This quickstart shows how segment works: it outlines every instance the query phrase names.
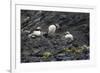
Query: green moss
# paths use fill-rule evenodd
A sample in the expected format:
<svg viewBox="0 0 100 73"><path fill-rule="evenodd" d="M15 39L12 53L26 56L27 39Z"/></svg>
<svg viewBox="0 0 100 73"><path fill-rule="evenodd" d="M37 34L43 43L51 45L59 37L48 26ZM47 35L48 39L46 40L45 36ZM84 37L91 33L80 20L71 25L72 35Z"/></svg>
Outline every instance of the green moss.
<svg viewBox="0 0 100 73"><path fill-rule="evenodd" d="M66 52L72 52L72 50L68 48L64 48L63 51Z"/></svg>
<svg viewBox="0 0 100 73"><path fill-rule="evenodd" d="M44 52L43 54L43 58L46 59L48 59L51 55L52 57L52 53L50 52Z"/></svg>
<svg viewBox="0 0 100 73"><path fill-rule="evenodd" d="M68 48L64 48L63 51L65 52L72 53L76 54L74 53L78 54L76 53L80 53L84 50L80 48L70 48L70 49Z"/></svg>

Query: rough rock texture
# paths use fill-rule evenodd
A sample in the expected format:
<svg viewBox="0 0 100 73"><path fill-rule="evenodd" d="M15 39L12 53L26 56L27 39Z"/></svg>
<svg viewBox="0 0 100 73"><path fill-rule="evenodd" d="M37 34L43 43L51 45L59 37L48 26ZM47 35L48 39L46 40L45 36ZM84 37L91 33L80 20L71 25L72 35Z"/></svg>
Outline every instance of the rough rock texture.
<svg viewBox="0 0 100 73"><path fill-rule="evenodd" d="M25 10L21 10L21 62L23 63L32 62L36 62L53 61L60 61L65 60L63 61L70 60L85 60L89 59L89 13L85 13L71 12L65 12L47 11L43 11ZM33 37L28 37L37 26L41 27L43 32L47 32L48 30L48 26L52 24L56 24L56 23L60 25L60 28L58 29L53 37L46 37L44 36L32 38ZM67 31L69 31L74 37L74 41L68 44L67 44L65 39L61 38L65 35L63 34ZM49 52L50 53L46 55L46 54L44 55L45 52ZM85 48L84 46L85 44Z"/></svg>

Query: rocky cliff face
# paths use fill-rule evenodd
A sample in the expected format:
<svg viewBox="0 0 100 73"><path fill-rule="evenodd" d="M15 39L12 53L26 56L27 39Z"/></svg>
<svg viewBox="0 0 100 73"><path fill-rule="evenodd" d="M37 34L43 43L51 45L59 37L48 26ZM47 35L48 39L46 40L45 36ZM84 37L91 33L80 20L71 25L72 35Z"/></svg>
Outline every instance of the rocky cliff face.
<svg viewBox="0 0 100 73"><path fill-rule="evenodd" d="M21 10L21 62L35 62L50 61L54 61L71 60L80 60L89 59L89 13L70 12L65 12L47 11L43 11L25 10ZM38 26L42 28L41 31L46 32L48 31L48 26L52 24L59 24L60 26L60 28L56 30L55 36L51 37L45 37L43 36L34 38L30 37L27 36L32 33L33 29L34 31ZM69 31L74 37L74 41L72 43L68 44L66 44L66 40L64 40L61 38L65 35L63 34L67 31ZM84 46L85 44L85 48ZM27 31L29 32L26 32Z"/></svg>

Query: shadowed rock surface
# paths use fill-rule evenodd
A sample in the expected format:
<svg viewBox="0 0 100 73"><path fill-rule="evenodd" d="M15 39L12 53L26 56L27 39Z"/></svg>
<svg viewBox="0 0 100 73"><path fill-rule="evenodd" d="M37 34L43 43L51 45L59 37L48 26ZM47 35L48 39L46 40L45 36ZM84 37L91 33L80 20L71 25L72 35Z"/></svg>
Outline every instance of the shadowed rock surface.
<svg viewBox="0 0 100 73"><path fill-rule="evenodd" d="M59 12L47 11L43 11L25 10L21 10L21 62L23 63L32 62L36 62L53 61L58 61L75 60L85 60L89 59L89 13L85 13L71 12ZM51 25L52 24L59 24L60 26L60 28L58 29L53 37L44 37L44 36L32 38L27 36L32 33L33 30L38 27L41 27L43 32L47 32L48 30L49 25ZM65 39L61 38L65 35L63 34L67 31L69 31L74 37L74 41L69 44L67 44ZM26 32L26 30L28 31L30 32ZM85 44L85 48L84 46ZM47 54L44 54L45 53Z"/></svg>

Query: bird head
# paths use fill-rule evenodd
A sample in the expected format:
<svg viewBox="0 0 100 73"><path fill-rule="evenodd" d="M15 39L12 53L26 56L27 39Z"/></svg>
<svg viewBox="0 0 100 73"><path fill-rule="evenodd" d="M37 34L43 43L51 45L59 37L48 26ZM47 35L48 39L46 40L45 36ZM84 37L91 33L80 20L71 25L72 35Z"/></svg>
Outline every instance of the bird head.
<svg viewBox="0 0 100 73"><path fill-rule="evenodd" d="M36 30L41 30L41 27L37 27Z"/></svg>
<svg viewBox="0 0 100 73"><path fill-rule="evenodd" d="M65 34L70 34L70 32L68 31L66 31Z"/></svg>
<svg viewBox="0 0 100 73"><path fill-rule="evenodd" d="M57 28L58 30L60 27L60 25L59 24L55 24L55 25Z"/></svg>

